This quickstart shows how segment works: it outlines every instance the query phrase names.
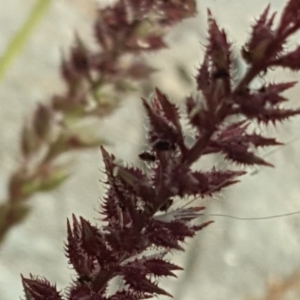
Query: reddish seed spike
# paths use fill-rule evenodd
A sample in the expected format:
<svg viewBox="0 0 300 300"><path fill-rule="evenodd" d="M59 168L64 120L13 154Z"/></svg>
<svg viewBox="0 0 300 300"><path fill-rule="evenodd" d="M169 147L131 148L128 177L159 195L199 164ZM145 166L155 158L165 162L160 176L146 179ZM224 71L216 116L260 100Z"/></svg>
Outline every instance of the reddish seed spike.
<svg viewBox="0 0 300 300"><path fill-rule="evenodd" d="M190 166L204 155L207 148L217 148L221 143L216 139L215 144L210 143L222 123L228 116L233 117L237 114L244 113L248 120L255 119L267 123L281 121L290 116L300 113L300 111L284 111L275 105L284 101L279 97L268 97L266 88L258 92L247 87L262 71L267 72L267 66L261 66L268 58L266 49L254 49L255 55L248 53L262 64L250 64L249 69L232 94L230 83L230 51L224 31L218 28L209 11L210 31L207 72L209 81L207 82L203 78L197 87L203 86L202 92L206 101L206 109L199 108L190 101L190 123L198 132L195 143L190 150L180 146L181 136L175 113L166 114L171 107L167 102L162 102L167 99L157 92L153 105L144 104L152 127L148 134L152 137L148 146L154 146L158 161L148 168L152 174L148 177L129 169L117 166L112 156L102 149L110 189L106 198L104 208L107 212L107 225L103 226L104 235L103 242L112 253L110 261L107 263L108 255L98 247L103 236L97 234L90 225L74 218L72 231L69 225L69 240L72 240L77 252L73 251L78 273L88 270L98 279L93 282L94 276L89 277L93 280L84 291L81 286L77 291L82 297L90 298L89 291L103 298L109 281L116 275L123 276L128 275L122 263L126 260L133 259L136 254L144 254L144 250L155 245L165 248L167 253L172 249L183 250L180 243L187 237L193 237L197 231L208 225L211 221L198 226L193 226L188 222L199 216L199 209L181 210L173 215L175 221L156 218L154 214L161 205L174 196L201 194L203 196L219 192L221 188L237 182L236 178L239 174L229 171L220 179L225 174L214 170L212 175L204 172L196 174L191 171ZM277 145L276 141L246 134L246 125L232 130L220 138L227 148L215 151L219 153L223 150L227 156L240 163L257 164L269 164L252 153L248 153L248 143L260 146L267 144ZM159 294L167 294L148 278L161 273L173 276L169 269L160 265L161 269L155 269L152 273L142 264L133 265L128 280L132 288L128 293L123 291L111 297L115 299L138 299ZM122 5L112 8L105 18L109 29L116 29L112 38L113 42L120 37L118 26L127 27L132 21L126 14L125 4L131 0L123 0ZM173 11L175 1L164 1L165 7L169 8L165 13L165 20L172 16L172 23L184 10ZM143 41L149 44L149 50L161 46L162 41L161 36L152 35ZM259 25L270 31L274 16L268 17L268 7ZM112 75L115 70L114 61L119 61L119 57L113 57L113 61L108 61ZM139 8L139 1L132 0L132 13ZM129 48L137 47L134 38L131 43L122 45ZM91 252L83 247L84 238L91 247ZM96 271L89 266L96 261L98 265ZM259 38L265 39L265 35L257 32ZM239 102L231 103L240 95ZM92 257L97 248L99 255ZM229 111L228 107L234 104L234 109ZM156 159L149 154L147 159ZM272 39L272 32L266 36ZM163 1L157 0L161 7ZM298 53L292 53L295 57L297 58Z"/></svg>

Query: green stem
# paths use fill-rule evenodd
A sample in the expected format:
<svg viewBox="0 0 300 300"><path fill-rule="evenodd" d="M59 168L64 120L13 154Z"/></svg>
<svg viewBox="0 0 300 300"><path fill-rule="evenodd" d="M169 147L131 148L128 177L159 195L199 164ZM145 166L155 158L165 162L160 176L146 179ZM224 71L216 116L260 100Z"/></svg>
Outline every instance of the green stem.
<svg viewBox="0 0 300 300"><path fill-rule="evenodd" d="M20 29L15 35L10 42L5 52L0 59L0 82L2 81L6 74L10 66L16 58L26 44L28 40L32 33L48 10L52 0L37 0L37 1L30 14L27 20Z"/></svg>

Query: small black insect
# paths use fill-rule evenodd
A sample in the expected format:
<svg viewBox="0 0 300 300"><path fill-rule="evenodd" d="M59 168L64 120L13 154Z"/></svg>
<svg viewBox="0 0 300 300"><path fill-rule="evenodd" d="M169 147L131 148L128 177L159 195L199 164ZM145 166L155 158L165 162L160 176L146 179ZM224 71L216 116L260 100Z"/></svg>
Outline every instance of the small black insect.
<svg viewBox="0 0 300 300"><path fill-rule="evenodd" d="M173 203L174 200L173 199L169 199L165 204L160 207L159 211L167 211Z"/></svg>
<svg viewBox="0 0 300 300"><path fill-rule="evenodd" d="M89 276L85 275L80 275L82 276L79 276L77 280L78 280L79 283L83 285L84 284L90 282L91 282L91 278Z"/></svg>
<svg viewBox="0 0 300 300"><path fill-rule="evenodd" d="M175 144L169 143L171 142L163 140L159 140L155 142L153 146L154 150L159 151L164 151L175 150Z"/></svg>
<svg viewBox="0 0 300 300"><path fill-rule="evenodd" d="M139 154L139 158L143 160L143 161L154 162L156 158L155 155L152 154L148 152L143 152Z"/></svg>
<svg viewBox="0 0 300 300"><path fill-rule="evenodd" d="M229 75L228 72L224 69L220 69L213 73L213 78L216 79L226 78L230 76Z"/></svg>

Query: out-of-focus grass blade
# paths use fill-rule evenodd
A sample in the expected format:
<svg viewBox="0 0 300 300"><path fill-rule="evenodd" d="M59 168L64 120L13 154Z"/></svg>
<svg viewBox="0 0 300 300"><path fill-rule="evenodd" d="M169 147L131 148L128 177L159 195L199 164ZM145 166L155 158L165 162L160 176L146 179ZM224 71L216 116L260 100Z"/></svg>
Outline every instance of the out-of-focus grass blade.
<svg viewBox="0 0 300 300"><path fill-rule="evenodd" d="M8 70L10 66L22 50L32 33L48 10L50 6L52 0L37 0L36 3L27 19L24 24L11 40L4 54L0 58L0 82L2 81Z"/></svg>

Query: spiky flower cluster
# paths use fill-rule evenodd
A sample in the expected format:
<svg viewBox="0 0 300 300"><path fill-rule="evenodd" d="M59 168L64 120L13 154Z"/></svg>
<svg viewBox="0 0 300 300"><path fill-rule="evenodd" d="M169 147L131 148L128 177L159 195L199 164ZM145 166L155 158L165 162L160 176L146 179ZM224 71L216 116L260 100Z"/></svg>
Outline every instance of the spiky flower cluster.
<svg viewBox="0 0 300 300"><path fill-rule="evenodd" d="M135 82L147 79L153 70L142 56L146 53L156 51L166 47L163 38L170 28L182 20L195 15L195 0L180 2L176 0L165 1L157 0L146 1L128 0L122 0L109 7L99 8L94 26L95 46L92 51L77 35L76 41L67 57L63 58L61 65L62 78L66 86L65 92L53 96L48 103L40 104L29 121L24 126L20 143L21 163L18 169L12 174L10 179L7 199L0 204L0 245L13 226L23 221L28 214L29 208L26 200L36 192L42 192L51 190L63 183L68 178L69 172L68 166L64 163L56 161L60 156L72 150L82 150L100 145L104 143L103 139L94 134L93 128L85 126L83 131L81 125L87 120L106 117L116 109L124 93L135 88Z"/></svg>
<svg viewBox="0 0 300 300"><path fill-rule="evenodd" d="M290 51L284 50L288 38L300 28L300 1L290 0L282 13L277 29L273 25L275 14L270 15L268 6L254 25L249 40L241 51L243 57L248 64L248 70L235 86L232 79L232 49L224 31L220 29L209 11L209 37L205 55L196 77L197 89L202 99L190 96L185 99L186 117L193 128L195 142L190 146L186 139L187 134L182 125L182 117L178 109L161 91L157 89L153 101L143 101L148 119L148 147L139 157L147 165L146 171L117 164L113 155L101 148L106 171L108 191L101 207L104 224L98 228L82 217L73 217L72 221L68 221L68 235L66 247L66 254L78 277L69 287L66 299L75 300L134 300L148 298L158 295L171 295L166 291L157 285L156 279L163 276L176 276L173 272L181 268L165 260L164 255L174 250L183 250L181 243L212 222L197 224L195 220L204 208L172 206L174 201L179 202L184 198L197 196L204 197L209 196L236 182L244 172L233 170L218 170L215 166L208 171L193 170L192 165L202 157L214 153L222 154L226 159L239 164L273 166L255 154L254 150L260 147L271 146L281 144L274 139L249 131L249 122L253 120L265 124L281 122L290 117L300 113L300 109L285 109L280 106L288 100L280 93L294 86L296 82L275 83L265 84L256 90L249 85L258 75L276 66L289 68L297 71L300 67L300 48ZM59 300L64 299L52 284L43 279L32 277L30 279L22 278L27 299L34 300L48 299ZM111 295L107 290L109 282L117 276L123 279L124 287ZM147 250L157 251L157 255L149 255Z"/></svg>

